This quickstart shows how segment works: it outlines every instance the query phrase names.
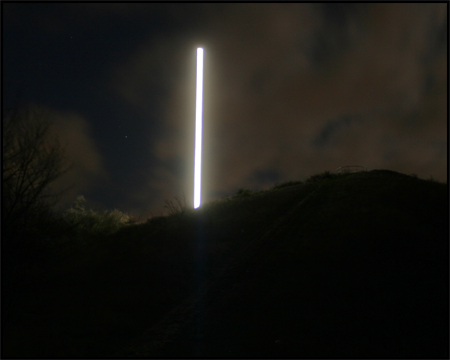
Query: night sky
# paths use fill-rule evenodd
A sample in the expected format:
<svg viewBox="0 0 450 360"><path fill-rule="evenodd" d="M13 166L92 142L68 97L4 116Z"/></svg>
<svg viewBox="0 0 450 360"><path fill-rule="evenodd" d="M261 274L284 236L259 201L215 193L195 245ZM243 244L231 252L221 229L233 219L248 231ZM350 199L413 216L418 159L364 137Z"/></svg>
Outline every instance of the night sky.
<svg viewBox="0 0 450 360"><path fill-rule="evenodd" d="M46 110L55 123L55 130L61 142L67 146L67 156L74 165L73 170L55 184L55 188L75 185L62 200L61 206L69 206L78 195L85 195L89 205L97 209L117 209L144 218L165 213L164 202L184 194L188 205L192 208L194 148L196 47L205 47L205 58L202 202L234 194L239 188L262 189L287 180L303 180L312 175L347 165L360 165L369 169L388 169L447 182L447 62L448 50L447 27L448 3L267 4L39 3L2 3L2 8L3 103L7 106L19 92L22 99Z"/></svg>

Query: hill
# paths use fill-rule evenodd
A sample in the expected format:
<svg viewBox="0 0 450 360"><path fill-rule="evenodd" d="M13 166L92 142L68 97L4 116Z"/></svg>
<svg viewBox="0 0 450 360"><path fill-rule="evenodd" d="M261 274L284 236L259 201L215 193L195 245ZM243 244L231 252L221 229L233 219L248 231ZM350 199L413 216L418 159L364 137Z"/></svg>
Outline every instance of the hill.
<svg viewBox="0 0 450 360"><path fill-rule="evenodd" d="M22 316L15 319L3 339L3 355L21 357L222 357L303 358L307 357L444 358L449 356L448 267L448 186L383 169L337 176L330 174L317 175L306 182L293 182L255 193L242 191L240 195L206 204L199 209L180 212L171 216L154 218L144 224L125 227L114 235L90 240L83 244L68 244L43 254L47 267L38 266L33 269L33 301L23 301L20 306Z"/></svg>

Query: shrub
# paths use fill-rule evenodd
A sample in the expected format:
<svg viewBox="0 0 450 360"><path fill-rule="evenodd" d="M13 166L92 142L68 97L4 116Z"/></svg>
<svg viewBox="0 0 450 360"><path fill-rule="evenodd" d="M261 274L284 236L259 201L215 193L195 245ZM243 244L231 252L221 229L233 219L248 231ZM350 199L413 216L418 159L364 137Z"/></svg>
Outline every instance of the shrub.
<svg viewBox="0 0 450 360"><path fill-rule="evenodd" d="M167 216L159 215L161 216L154 216L150 218L145 222L147 224L158 225L164 225L167 221Z"/></svg>
<svg viewBox="0 0 450 360"><path fill-rule="evenodd" d="M298 185L303 184L303 182L301 181L294 181L290 180L283 183L277 184L272 188L275 189L280 189L286 187Z"/></svg>
<svg viewBox="0 0 450 360"><path fill-rule="evenodd" d="M130 216L116 209L112 211L104 211L103 214L96 212L91 209L85 209L86 199L82 196L78 196L75 202L74 207L69 209L65 212L64 217L70 227L72 227L77 235L87 236L104 234L107 235L114 233L120 228L129 223Z"/></svg>
<svg viewBox="0 0 450 360"><path fill-rule="evenodd" d="M326 171L324 172L319 174L313 175L305 181L307 182L305 183L311 183L320 182L324 180L331 180L336 178L340 176L339 174L332 173L328 171Z"/></svg>
<svg viewBox="0 0 450 360"><path fill-rule="evenodd" d="M237 191L236 195L239 196L250 196L252 192L251 191L250 189L242 188L241 188Z"/></svg>
<svg viewBox="0 0 450 360"><path fill-rule="evenodd" d="M49 185L69 171L71 167L66 159L64 147L59 143L58 139L51 135L53 124L48 113L43 110L31 105L21 106L17 105L3 113L2 130L2 228L11 240L17 241L28 233L33 234L41 227L41 223L52 217L50 210L58 201L64 191L58 194L53 192Z"/></svg>
<svg viewBox="0 0 450 360"><path fill-rule="evenodd" d="M184 213L186 209L186 205L185 196L183 195L182 197L176 196L174 197L174 201L170 200L165 200L165 203L164 208L168 209L169 215L185 214Z"/></svg>
<svg viewBox="0 0 450 360"><path fill-rule="evenodd" d="M129 216L129 218L127 222L126 223L127 225L131 225L140 224L141 222L141 220L137 217L133 216Z"/></svg>
<svg viewBox="0 0 450 360"><path fill-rule="evenodd" d="M430 178L425 181L428 181L434 183L441 183L436 179L434 179L430 174Z"/></svg>

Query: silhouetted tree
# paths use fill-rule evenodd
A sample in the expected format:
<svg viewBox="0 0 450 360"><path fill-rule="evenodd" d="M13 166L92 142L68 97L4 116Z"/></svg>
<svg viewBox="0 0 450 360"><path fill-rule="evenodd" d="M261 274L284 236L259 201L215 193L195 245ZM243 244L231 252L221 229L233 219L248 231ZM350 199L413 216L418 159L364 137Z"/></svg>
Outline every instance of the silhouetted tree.
<svg viewBox="0 0 450 360"><path fill-rule="evenodd" d="M52 123L47 113L43 110L36 107L15 105L3 114L2 175L2 226L7 236L16 239L18 235L33 228L43 217L49 215L51 207L56 204L64 190L58 193L49 192L49 185L68 171L72 167L67 165L64 150L57 138L49 136Z"/></svg>

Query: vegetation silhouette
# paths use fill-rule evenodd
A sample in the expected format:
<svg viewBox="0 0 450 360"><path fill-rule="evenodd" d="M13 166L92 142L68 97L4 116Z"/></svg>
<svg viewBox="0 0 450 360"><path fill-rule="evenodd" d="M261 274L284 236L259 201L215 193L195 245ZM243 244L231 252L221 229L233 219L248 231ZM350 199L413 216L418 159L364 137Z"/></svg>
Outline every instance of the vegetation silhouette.
<svg viewBox="0 0 450 360"><path fill-rule="evenodd" d="M39 226L45 221L51 211L51 207L56 204L66 189L58 193L52 193L49 189L49 185L69 171L72 166L65 157L65 150L56 137L50 136L50 130L53 125L48 115L44 110L32 105L22 105L18 102L3 113L2 132L2 214L4 235L11 241L15 238L20 238L22 234Z"/></svg>
<svg viewBox="0 0 450 360"><path fill-rule="evenodd" d="M373 170L340 175L328 172L312 176L304 181L289 181L261 191L239 191L237 195L203 204L198 210L183 208L183 203L167 203L172 214L152 218L140 223L127 222L125 214L108 212L92 217L79 215L91 213L79 205L77 222L70 222L67 217L55 218L54 228L50 225L35 244L34 261L24 261L23 282L31 285L27 291L10 287L3 299L19 299L3 329L3 357L295 357L369 357L448 358L448 189L446 184L386 170ZM85 218L94 223L109 215L111 219L108 226L78 228Z"/></svg>

